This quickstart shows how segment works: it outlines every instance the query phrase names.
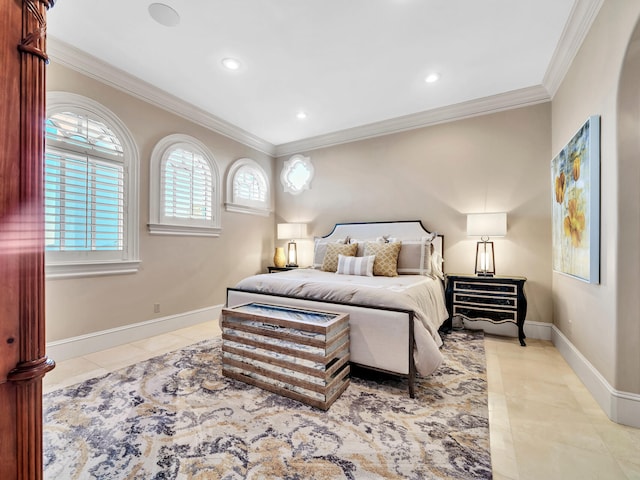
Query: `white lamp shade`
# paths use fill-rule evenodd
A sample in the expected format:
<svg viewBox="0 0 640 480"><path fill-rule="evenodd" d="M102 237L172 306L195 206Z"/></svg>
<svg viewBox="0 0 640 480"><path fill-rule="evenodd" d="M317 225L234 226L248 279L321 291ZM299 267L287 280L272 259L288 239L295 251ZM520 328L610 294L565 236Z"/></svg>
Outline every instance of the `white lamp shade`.
<svg viewBox="0 0 640 480"><path fill-rule="evenodd" d="M467 236L492 237L498 237L505 236L507 231L507 213L480 213L476 214L467 214Z"/></svg>
<svg viewBox="0 0 640 480"><path fill-rule="evenodd" d="M282 224L277 224L277 235L278 239L291 239L289 240L307 238L307 225L303 223L284 223Z"/></svg>

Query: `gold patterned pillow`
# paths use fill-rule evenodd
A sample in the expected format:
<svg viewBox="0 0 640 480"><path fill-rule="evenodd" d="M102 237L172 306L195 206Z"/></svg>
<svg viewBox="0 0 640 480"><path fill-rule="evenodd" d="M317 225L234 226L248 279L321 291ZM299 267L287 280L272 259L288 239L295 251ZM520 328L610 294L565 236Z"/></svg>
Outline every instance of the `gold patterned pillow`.
<svg viewBox="0 0 640 480"><path fill-rule="evenodd" d="M392 277L398 275L397 268L399 254L401 246L401 242L384 243L377 243L367 242L365 245L364 252L364 256L375 255L375 258L373 270L374 275L381 276L387 276Z"/></svg>
<svg viewBox="0 0 640 480"><path fill-rule="evenodd" d="M352 243L358 243L356 242L349 242L348 237L329 241L323 237L315 238L314 251L313 264L313 268L317 269L321 268L324 260L324 257L326 253L327 245L331 243L337 243L341 244Z"/></svg>
<svg viewBox="0 0 640 480"><path fill-rule="evenodd" d="M338 265L338 255L341 254L345 256L355 256L358 245L356 244L344 244L328 243L321 270L329 272L336 272Z"/></svg>

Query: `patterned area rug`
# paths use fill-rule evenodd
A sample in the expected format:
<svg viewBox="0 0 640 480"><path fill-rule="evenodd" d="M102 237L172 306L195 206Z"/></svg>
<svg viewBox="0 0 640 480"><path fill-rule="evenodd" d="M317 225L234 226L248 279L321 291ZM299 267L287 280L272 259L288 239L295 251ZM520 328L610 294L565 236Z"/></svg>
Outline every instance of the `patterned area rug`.
<svg viewBox="0 0 640 480"><path fill-rule="evenodd" d="M220 363L221 345L219 337L44 395L44 466L46 479L405 479L491 479L491 469L484 347L482 332L456 331L444 337L445 363L431 376L418 380L415 399L408 398L406 381L391 377L353 377L350 386L326 412L222 376Z"/></svg>

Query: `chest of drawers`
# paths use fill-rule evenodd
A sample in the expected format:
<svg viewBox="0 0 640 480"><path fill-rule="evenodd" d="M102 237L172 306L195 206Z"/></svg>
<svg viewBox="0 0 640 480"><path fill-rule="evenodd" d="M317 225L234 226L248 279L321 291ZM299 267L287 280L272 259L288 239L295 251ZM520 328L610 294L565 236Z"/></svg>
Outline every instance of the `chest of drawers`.
<svg viewBox="0 0 640 480"><path fill-rule="evenodd" d="M527 303L524 291L525 277L508 277L504 276L482 277L467 275L447 275L447 284L445 293L450 325L454 316L460 316L469 321L484 320L494 323L502 323L509 322L517 325L520 344L525 347L524 321L526 316Z"/></svg>

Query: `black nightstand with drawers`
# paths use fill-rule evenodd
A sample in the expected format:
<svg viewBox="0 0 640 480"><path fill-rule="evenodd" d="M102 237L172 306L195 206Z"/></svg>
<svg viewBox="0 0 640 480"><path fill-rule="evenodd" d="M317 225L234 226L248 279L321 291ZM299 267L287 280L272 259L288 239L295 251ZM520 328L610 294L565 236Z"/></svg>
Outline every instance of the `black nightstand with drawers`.
<svg viewBox="0 0 640 480"><path fill-rule="evenodd" d="M482 277L470 275L446 275L447 283L445 292L447 308L450 315L446 327L451 328L453 316L458 315L469 321L486 320L497 324L509 322L517 325L520 344L525 347L524 321L526 316L527 302L524 292L525 277L508 277L504 276Z"/></svg>

